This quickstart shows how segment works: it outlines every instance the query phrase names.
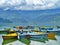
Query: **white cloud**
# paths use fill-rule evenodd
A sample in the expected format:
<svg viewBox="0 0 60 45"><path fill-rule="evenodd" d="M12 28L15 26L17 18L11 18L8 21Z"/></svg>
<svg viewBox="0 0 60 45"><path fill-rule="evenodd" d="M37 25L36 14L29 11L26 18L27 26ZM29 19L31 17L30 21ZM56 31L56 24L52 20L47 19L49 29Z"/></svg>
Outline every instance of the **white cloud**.
<svg viewBox="0 0 60 45"><path fill-rule="evenodd" d="M0 0L0 8L4 8L2 9L6 10L10 9L13 10L11 9L16 10L40 10L43 9L41 10L48 9L56 8L60 7L59 4L60 6L60 0Z"/></svg>

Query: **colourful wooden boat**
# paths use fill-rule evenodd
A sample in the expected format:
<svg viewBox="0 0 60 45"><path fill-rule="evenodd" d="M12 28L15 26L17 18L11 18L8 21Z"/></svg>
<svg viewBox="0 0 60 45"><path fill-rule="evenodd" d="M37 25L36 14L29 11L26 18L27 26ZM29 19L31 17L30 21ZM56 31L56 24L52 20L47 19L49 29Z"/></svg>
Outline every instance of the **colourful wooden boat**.
<svg viewBox="0 0 60 45"><path fill-rule="evenodd" d="M55 33L48 33L48 39L50 39L55 40L56 38L55 37Z"/></svg>
<svg viewBox="0 0 60 45"><path fill-rule="evenodd" d="M3 40L7 40L15 38L17 38L17 33L11 33L13 34L9 34L2 36L3 38Z"/></svg>
<svg viewBox="0 0 60 45"><path fill-rule="evenodd" d="M48 36L48 34L47 33L39 32L31 32L29 33L24 33L19 35L21 39L22 38L26 38L26 35L28 37L29 35L30 39L34 39L32 38L37 39L42 39Z"/></svg>

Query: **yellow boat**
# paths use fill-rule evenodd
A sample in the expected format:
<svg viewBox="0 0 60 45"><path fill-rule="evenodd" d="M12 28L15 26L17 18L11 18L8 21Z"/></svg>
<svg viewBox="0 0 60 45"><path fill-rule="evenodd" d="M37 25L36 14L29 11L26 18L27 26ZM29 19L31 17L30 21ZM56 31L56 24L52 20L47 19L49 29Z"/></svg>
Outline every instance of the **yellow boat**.
<svg viewBox="0 0 60 45"><path fill-rule="evenodd" d="M48 33L48 39L54 39L52 40L57 39L55 37L55 33Z"/></svg>
<svg viewBox="0 0 60 45"><path fill-rule="evenodd" d="M16 38L17 40L17 33L11 33L13 34L8 34L4 36L2 36L3 38L3 40L13 39Z"/></svg>
<svg viewBox="0 0 60 45"><path fill-rule="evenodd" d="M15 33L17 32L13 30L10 30L8 33L8 34Z"/></svg>
<svg viewBox="0 0 60 45"><path fill-rule="evenodd" d="M56 34L55 33L51 33L39 32L34 32L39 35L43 34L41 35L46 34L48 39L56 40L55 36Z"/></svg>
<svg viewBox="0 0 60 45"><path fill-rule="evenodd" d="M14 30L10 30L7 35L2 36L3 38L3 40L7 40L15 38L17 39L17 35L18 36L16 32Z"/></svg>

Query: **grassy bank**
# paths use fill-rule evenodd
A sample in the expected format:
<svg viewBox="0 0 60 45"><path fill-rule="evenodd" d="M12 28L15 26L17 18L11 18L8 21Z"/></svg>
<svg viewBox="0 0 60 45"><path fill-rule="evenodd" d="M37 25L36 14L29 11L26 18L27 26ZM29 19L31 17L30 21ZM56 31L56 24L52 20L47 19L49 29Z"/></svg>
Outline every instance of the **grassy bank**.
<svg viewBox="0 0 60 45"><path fill-rule="evenodd" d="M0 34L7 34L9 32L7 31L0 31Z"/></svg>

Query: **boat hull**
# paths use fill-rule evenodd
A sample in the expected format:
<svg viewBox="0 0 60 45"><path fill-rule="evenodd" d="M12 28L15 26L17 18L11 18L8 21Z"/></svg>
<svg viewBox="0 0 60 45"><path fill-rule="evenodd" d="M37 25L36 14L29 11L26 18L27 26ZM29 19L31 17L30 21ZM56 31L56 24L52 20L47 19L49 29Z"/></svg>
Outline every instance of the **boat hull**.
<svg viewBox="0 0 60 45"><path fill-rule="evenodd" d="M17 36L2 36L3 38L3 40L15 39L17 39Z"/></svg>
<svg viewBox="0 0 60 45"><path fill-rule="evenodd" d="M57 34L53 33L48 33L48 39L54 39L52 40L56 39L55 36Z"/></svg>

